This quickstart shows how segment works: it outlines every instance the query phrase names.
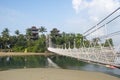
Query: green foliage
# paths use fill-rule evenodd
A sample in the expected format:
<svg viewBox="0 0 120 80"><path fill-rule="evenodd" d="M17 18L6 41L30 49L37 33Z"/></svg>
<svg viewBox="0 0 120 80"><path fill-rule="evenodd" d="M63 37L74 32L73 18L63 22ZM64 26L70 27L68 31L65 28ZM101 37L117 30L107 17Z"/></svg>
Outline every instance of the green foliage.
<svg viewBox="0 0 120 80"><path fill-rule="evenodd" d="M37 39L32 39L31 36L31 29L29 28L26 29L26 34L24 35L25 34L20 34L19 30L16 30L15 33L17 35L11 36L10 37L9 30L10 29L5 28L2 32L0 38L0 48L5 50L7 49L11 49L7 51L22 52L24 52L26 48L28 52L43 52L47 51L47 47L45 47L49 44L46 43L48 40L44 34L43 33L46 32L47 29L43 26L42 25L39 29L39 33L40 31L42 34L39 35ZM79 48L84 47L82 46L87 47L91 46L89 45L91 44L92 46L93 48L93 46L98 47L99 45L99 43L100 39L98 38L94 38L92 41L92 45L90 42L90 41L85 38L82 34L66 33L64 32L60 33L60 30L56 29L58 28L53 28L50 32L50 36L52 43L53 47L74 48L74 47ZM110 45L113 46L113 42L112 39L109 39L105 41L105 43L100 44L103 45L106 47L109 47Z"/></svg>
<svg viewBox="0 0 120 80"><path fill-rule="evenodd" d="M13 52L24 52L24 48L25 50L24 46L14 46L12 49Z"/></svg>
<svg viewBox="0 0 120 80"><path fill-rule="evenodd" d="M12 47L12 51L17 52L24 52L25 49L27 44L27 40L25 39L24 35L20 34L22 35L18 35L17 37L14 37L13 43L10 44L14 45Z"/></svg>
<svg viewBox="0 0 120 80"><path fill-rule="evenodd" d="M38 39L39 40L33 41L34 40L28 41L28 45L27 48L28 52L45 52L46 50L46 37L44 35L40 35L42 36Z"/></svg>
<svg viewBox="0 0 120 80"><path fill-rule="evenodd" d="M77 34L77 35L73 33L65 33L64 31L63 33L59 33L59 30L57 30L56 28L51 31L51 39L52 39L52 43L54 44L61 47L62 46L64 48L66 47L66 48L74 48L74 46L78 48L82 46L82 43L83 41L82 40L83 38L82 34ZM74 45L74 44L76 44ZM63 46L62 45L63 45Z"/></svg>
<svg viewBox="0 0 120 80"><path fill-rule="evenodd" d="M2 37L4 38L8 38L9 36L9 30L10 29L6 28L2 31Z"/></svg>
<svg viewBox="0 0 120 80"><path fill-rule="evenodd" d="M113 40L110 38L109 40L108 38L105 42L104 46L107 47L113 46Z"/></svg>
<svg viewBox="0 0 120 80"><path fill-rule="evenodd" d="M20 33L19 30L16 30L15 33L17 35L21 34Z"/></svg>
<svg viewBox="0 0 120 80"><path fill-rule="evenodd" d="M9 43L8 44L9 38L10 35L9 34L9 30L10 29L6 28L2 31L1 35L2 33L1 39L2 37L2 45L4 49L7 49L7 46Z"/></svg>
<svg viewBox="0 0 120 80"><path fill-rule="evenodd" d="M27 47L27 51L30 52L45 52L47 50L46 45L46 36L43 34L41 34L39 38L36 40L34 40L30 39L31 34L31 30L29 29L30 28L26 29L26 35L22 34L20 34L19 30L16 30L15 33L17 35L11 36L10 37L9 31L10 30L6 28L2 31L1 35L2 34L0 37L0 49L4 49L0 51L2 51L6 49L11 49L8 51L19 52L24 52ZM40 32L44 33L42 32L46 32L46 28L45 28L41 26L40 31ZM9 44L9 48L8 46Z"/></svg>
<svg viewBox="0 0 120 80"><path fill-rule="evenodd" d="M40 31L43 35L43 33L48 31L47 30L44 26L41 26L39 29L39 33Z"/></svg>
<svg viewBox="0 0 120 80"><path fill-rule="evenodd" d="M87 40L85 40L84 43L85 47L87 47L88 48L90 44L91 43Z"/></svg>

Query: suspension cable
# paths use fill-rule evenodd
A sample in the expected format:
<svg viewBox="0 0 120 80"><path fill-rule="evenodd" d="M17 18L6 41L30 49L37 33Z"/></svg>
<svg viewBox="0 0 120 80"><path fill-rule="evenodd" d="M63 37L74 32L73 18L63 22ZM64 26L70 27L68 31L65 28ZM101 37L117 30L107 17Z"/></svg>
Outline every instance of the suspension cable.
<svg viewBox="0 0 120 80"><path fill-rule="evenodd" d="M98 24L89 29L85 32L82 34L85 34L96 27L96 26L100 24L112 15L120 9L120 7L118 7L118 8L106 17L98 23L96 23Z"/></svg>
<svg viewBox="0 0 120 80"><path fill-rule="evenodd" d="M111 20L109 21L105 24L97 28L91 32L85 35L86 36L87 36L94 32L103 27L107 24L111 23L111 22L119 17L120 17L120 15L117 16Z"/></svg>
<svg viewBox="0 0 120 80"><path fill-rule="evenodd" d="M120 33L120 31L117 31L112 33L102 36L98 37L101 38L111 37L115 35L119 35Z"/></svg>

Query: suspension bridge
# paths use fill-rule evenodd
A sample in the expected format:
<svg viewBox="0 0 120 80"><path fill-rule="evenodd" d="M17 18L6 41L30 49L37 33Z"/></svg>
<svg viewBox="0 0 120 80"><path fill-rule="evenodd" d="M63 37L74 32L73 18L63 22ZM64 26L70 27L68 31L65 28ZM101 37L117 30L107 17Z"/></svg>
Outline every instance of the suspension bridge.
<svg viewBox="0 0 120 80"><path fill-rule="evenodd" d="M65 43L64 46L65 44L65 48L61 47L53 47L52 44L50 37L49 40L49 45L48 50L55 53L56 54L69 57L75 58L79 60L90 62L98 63L103 64L107 66L111 66L112 68L116 67L120 68L120 41L119 43L120 37L120 31L116 31L111 33L109 32L108 34L108 25L111 23L115 22L115 20L117 20L120 16L120 7L118 8L102 20L97 24L91 28L86 31L83 35L85 38L82 38L84 39L79 41L82 41L82 47L78 48L76 48L75 41L74 39L74 48L71 49L69 44L69 47L67 48ZM109 39L112 39L114 43L115 41L117 44L118 45L113 45L111 44ZM86 47L84 42L86 41L87 40L89 41L89 45L90 46ZM108 44L108 46L107 47L103 45L103 42L107 42ZM94 39L98 39L97 40L93 42L92 40ZM106 33L104 34L103 35L103 30ZM117 25L115 26L120 26L120 23L119 25L115 24ZM110 18L110 20L108 21L107 20L108 19ZM111 16L113 16L112 18L111 20ZM117 23L120 22L119 20ZM106 23L105 20L106 21L107 21ZM103 23L104 21L105 23ZM113 27L115 27L114 25ZM113 29L112 27L111 29Z"/></svg>

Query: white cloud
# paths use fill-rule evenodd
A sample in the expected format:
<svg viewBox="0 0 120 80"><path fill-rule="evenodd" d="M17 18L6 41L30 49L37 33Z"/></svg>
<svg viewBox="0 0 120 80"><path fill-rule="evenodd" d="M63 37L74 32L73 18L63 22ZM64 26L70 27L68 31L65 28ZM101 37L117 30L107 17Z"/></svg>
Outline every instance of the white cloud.
<svg viewBox="0 0 120 80"><path fill-rule="evenodd" d="M119 1L115 0L91 0L93 1L89 2L89 4L86 8L88 9L88 12L89 16L93 16L93 18L96 17L98 17L99 20L101 17L106 15L106 14L110 13L114 10L119 7L120 3Z"/></svg>
<svg viewBox="0 0 120 80"><path fill-rule="evenodd" d="M82 0L72 0L73 8L73 10L74 8L77 14L79 12L79 8Z"/></svg>
<svg viewBox="0 0 120 80"><path fill-rule="evenodd" d="M81 11L86 9L86 10L90 16L100 16L101 14L102 12L102 14L113 11L114 10L118 7L120 6L120 1L118 0L90 0L92 1L84 0L72 0L73 8L74 10L75 8L76 13L82 12Z"/></svg>
<svg viewBox="0 0 120 80"><path fill-rule="evenodd" d="M76 12L78 16L79 15L81 15L77 17L79 17L79 21L82 21L84 18L84 22L86 23L80 22L78 23L82 23L80 24L84 26L81 26L86 28L86 30L90 28L96 24L101 20L107 16L109 14L119 7L120 7L120 0L72 0L73 8ZM103 31L99 32L99 33L103 33L101 32Z"/></svg>

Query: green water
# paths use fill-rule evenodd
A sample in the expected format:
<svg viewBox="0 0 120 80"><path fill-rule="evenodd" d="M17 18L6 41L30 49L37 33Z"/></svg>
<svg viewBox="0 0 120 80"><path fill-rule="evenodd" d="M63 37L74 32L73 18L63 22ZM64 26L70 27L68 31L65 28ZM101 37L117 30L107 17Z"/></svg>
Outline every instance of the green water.
<svg viewBox="0 0 120 80"><path fill-rule="evenodd" d="M120 69L115 68L115 69L106 68L106 67L102 65L98 65L84 62L78 60L73 58L61 56L50 56L49 58L61 68L66 69L80 70L89 71L93 71L105 73L118 77L120 77ZM19 57L21 56L17 57L17 56L15 57L1 57L0 60L0 70L16 69L17 68L45 68L49 67L48 64L47 57L43 56L25 56Z"/></svg>
<svg viewBox="0 0 120 80"><path fill-rule="evenodd" d="M51 59L57 64L59 64L57 65L65 69L81 70L85 71L89 71L100 72L105 73L110 75L115 76L120 78L120 69L117 68L113 69L105 67L105 65L95 64L93 63L83 62L74 58L67 57L63 56L60 56L56 57L52 57Z"/></svg>
<svg viewBox="0 0 120 80"><path fill-rule="evenodd" d="M76 59L63 56L58 56L56 57L51 57L52 61L54 62L59 66L65 69L69 68L67 67L70 66L81 66L79 67L87 65L87 63L80 61Z"/></svg>
<svg viewBox="0 0 120 80"><path fill-rule="evenodd" d="M15 68L13 69L18 68L31 68L44 67L46 66L46 57L42 56L25 56L19 57L21 56L17 57L18 56L14 57L1 57L0 60L0 70L9 69Z"/></svg>

